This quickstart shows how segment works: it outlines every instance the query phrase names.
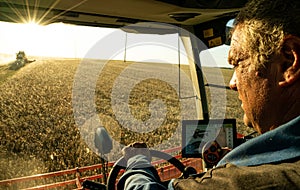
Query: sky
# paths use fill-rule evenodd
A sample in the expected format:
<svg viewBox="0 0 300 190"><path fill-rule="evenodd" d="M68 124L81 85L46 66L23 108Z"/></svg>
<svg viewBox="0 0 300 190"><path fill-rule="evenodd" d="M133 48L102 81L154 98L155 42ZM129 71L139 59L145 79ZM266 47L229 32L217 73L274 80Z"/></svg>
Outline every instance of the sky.
<svg viewBox="0 0 300 190"><path fill-rule="evenodd" d="M10 58L15 58L15 54L19 51L24 51L28 57L33 56L59 57L70 58L84 58L107 59L134 61L159 62L178 64L179 60L182 64L188 63L186 55L182 42L178 40L178 34L159 35L139 34L127 33L119 29L79 26L61 23L55 23L43 26L32 23L24 24L16 23L0 22L0 53L12 55L9 57L2 57L2 62ZM211 54L218 64L223 67L228 67L226 55L229 48L222 46L219 51L216 47L212 52L208 51L203 55ZM179 42L180 54L178 54L178 42ZM210 61L205 61L208 65Z"/></svg>
<svg viewBox="0 0 300 190"><path fill-rule="evenodd" d="M120 30L108 28L77 26L68 24L58 23L51 24L46 26L42 26L34 24L18 24L14 23L0 22L0 53L10 54L14 54L21 50L24 51L27 55L38 56L64 57L71 58L82 58L87 56L88 52L96 46L102 43L101 40L109 35L115 37L113 38L117 41L111 42L120 44L120 49L117 55L114 55L114 59L118 59L123 60L124 58L126 33ZM144 44L133 44L129 41L141 37L136 37L137 34L127 33L127 45L126 59L137 61L143 59L153 59L164 60L168 62L178 62L178 54L177 50L173 48L164 47L164 45L152 43ZM172 35L162 37L168 41L173 38L177 47L176 35ZM100 58L105 59L112 55L102 55L102 57L97 57L97 55L93 58ZM102 44L102 47L109 46L108 44ZM155 38L154 35L151 36Z"/></svg>

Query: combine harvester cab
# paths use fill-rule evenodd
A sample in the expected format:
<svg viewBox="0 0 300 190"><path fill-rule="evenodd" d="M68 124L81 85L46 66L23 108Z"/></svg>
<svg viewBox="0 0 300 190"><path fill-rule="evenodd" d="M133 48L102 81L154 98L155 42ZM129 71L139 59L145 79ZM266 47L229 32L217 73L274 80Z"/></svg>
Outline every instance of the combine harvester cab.
<svg viewBox="0 0 300 190"><path fill-rule="evenodd" d="M191 174L204 172L206 163L202 158L202 149L200 145L208 125L209 118L225 118L226 106L226 92L228 88L225 84L219 61L214 59L213 48L225 43L226 37L225 26L228 20L234 18L245 2L235 0L226 5L216 1L199 3L195 0L190 4L186 4L176 1L157 0L152 2L147 0L134 1L130 0L103 1L100 5L97 0L81 1L42 1L38 2L18 0L14 1L0 0L0 21L20 22L19 15L24 15L41 17L41 24L61 23L96 27L121 28L125 39L119 50L110 35L106 36L109 41L108 45L113 44L114 55L124 50L124 60L117 68L114 59L106 64L119 69L103 76L114 80L109 81L109 96L115 95L116 108L123 106L127 97L121 90L113 91L115 86L133 91L142 98L147 93L137 93L139 89L130 86L124 79L127 73L132 73L128 68L120 70L128 64L134 71L127 81L133 81L136 77L142 85L149 80L156 90L157 95L151 92L151 99L161 98L165 101L157 101L158 104L150 104L151 100L141 104L143 109L150 105L161 112L153 112L153 114L173 111L168 116L172 122L164 122L166 127L173 127L170 131L175 134L161 138L161 144L170 140L170 143L160 147L162 154L153 149L156 157L152 164L156 168L162 182L182 176L187 177ZM74 168L66 167L67 169L22 177L17 177L6 179L0 181L0 189L5 188L18 189L22 188L31 189L50 189L54 188L75 189L84 189L84 185L90 185L90 189L99 182L99 188L114 189L119 176L125 171L121 166L114 170L122 158L117 161L102 160L101 164L79 166ZM143 59L150 63L135 64L130 62L125 50L134 47L139 47L140 43L146 46L156 44L160 47L171 49L177 59L174 63L166 64L151 63L155 59ZM59 120L72 111L78 115L80 125L92 123L96 127L90 107L86 106L86 113L80 115L75 108L82 112L81 97L86 98L90 95L80 88L91 84L79 77L73 84L72 97L79 98L72 101L72 110L56 117L50 117ZM233 123L216 123L222 127L223 137L221 146L229 144L233 147L236 137L242 137L235 133L235 121L230 119ZM16 55L16 60L9 66L11 70L17 70L34 61L28 59L24 51L19 51ZM99 74L98 70L94 69L97 65L94 59L86 59L84 63L90 63L92 69L86 71L87 65L82 66L76 76L82 76L88 79L93 78L92 72ZM56 152L62 154L72 149L54 149L47 156L50 161L59 161ZM107 140L101 140L97 153L103 150L102 154L107 154L110 150ZM116 114L101 114L113 126L121 124L115 118ZM175 40L170 44L165 44L160 40L163 35L175 35ZM123 144L127 137L123 131L118 131L116 143ZM205 157L220 158L218 152L210 150ZM139 41L145 35L155 35L154 42L149 40ZM162 89L156 86L162 82L167 93L165 96L161 95ZM208 53L209 61L203 61L201 56L206 49ZM219 147L217 143L209 141L210 145L218 151ZM228 47L223 44L221 52L227 55ZM175 102L165 109L159 104ZM52 133L50 126L47 134L44 138L48 138ZM56 137L56 141L50 141L58 147L57 141L63 139ZM152 113L148 110L141 120L147 117ZM130 117L119 119L126 124ZM58 78L61 85L67 82L62 78ZM145 132L141 131L133 132L142 134L149 131L145 126ZM111 101L104 100L105 105L111 106ZM107 50L105 46L105 51L95 51L97 55L103 53ZM186 63L181 62L181 57L186 57ZM85 139L93 141L92 134ZM46 107L57 106L51 102ZM170 156L161 158L160 155L170 154ZM43 70L48 72L45 68L50 64L44 64ZM132 35L141 35L133 40ZM98 93L106 95L102 89ZM157 130L157 134L162 136L161 131ZM125 99L122 103L118 103L120 99ZM111 110L103 106L104 111ZM226 60L222 53L221 60ZM138 104L133 104L127 107L133 107ZM118 76L123 80L115 80ZM96 94L92 88L91 94ZM129 98L134 93L128 93ZM160 120L153 119L153 123ZM90 149L86 148L86 152L90 152ZM114 173L113 177L107 173ZM67 144L65 140L61 145ZM94 50L89 52L94 55ZM60 93L54 96L60 97ZM69 126L70 122L63 127ZM149 76L145 71L150 72ZM213 133L218 130L211 130ZM233 71L225 70L229 73ZM65 98L62 102L67 102ZM96 116L101 115L96 112ZM87 122L82 122L84 118ZM195 140L190 140L194 136ZM93 146L98 146L95 142ZM44 147L48 148L48 143ZM196 148L192 149L196 143ZM142 74L137 75L138 71Z"/></svg>

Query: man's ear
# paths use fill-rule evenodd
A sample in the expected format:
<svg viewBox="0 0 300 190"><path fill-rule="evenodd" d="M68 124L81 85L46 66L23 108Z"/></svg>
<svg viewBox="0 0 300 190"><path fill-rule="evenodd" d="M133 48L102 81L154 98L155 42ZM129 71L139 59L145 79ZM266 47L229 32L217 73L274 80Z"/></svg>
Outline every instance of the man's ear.
<svg viewBox="0 0 300 190"><path fill-rule="evenodd" d="M300 80L300 38L295 36L290 35L285 38L283 43L281 52L284 60L281 64L282 74L282 78L279 82L279 86L288 86L294 83L295 81Z"/></svg>

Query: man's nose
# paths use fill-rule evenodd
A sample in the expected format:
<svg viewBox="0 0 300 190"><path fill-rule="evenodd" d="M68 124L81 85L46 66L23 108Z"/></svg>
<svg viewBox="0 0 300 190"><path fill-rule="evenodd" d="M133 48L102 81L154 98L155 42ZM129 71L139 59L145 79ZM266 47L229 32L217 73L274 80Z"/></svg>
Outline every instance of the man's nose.
<svg viewBox="0 0 300 190"><path fill-rule="evenodd" d="M229 83L229 87L233 90L237 91L237 81L236 72L234 71L233 75Z"/></svg>

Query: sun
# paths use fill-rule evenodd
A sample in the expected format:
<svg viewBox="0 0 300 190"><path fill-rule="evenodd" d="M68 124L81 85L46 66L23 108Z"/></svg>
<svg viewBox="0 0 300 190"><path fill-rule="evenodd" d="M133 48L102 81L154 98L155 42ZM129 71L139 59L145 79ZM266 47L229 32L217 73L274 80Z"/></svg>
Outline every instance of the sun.
<svg viewBox="0 0 300 190"><path fill-rule="evenodd" d="M24 23L24 27L25 25L26 27L31 29L34 30L40 27L41 27L41 25L33 20L29 21L28 21Z"/></svg>
<svg viewBox="0 0 300 190"><path fill-rule="evenodd" d="M88 0L75 1L71 1L65 4L69 7L64 8L64 10L60 12L56 11L56 7L61 5L61 0L52 0L46 3L46 0L25 0L13 1L5 0L3 6L5 11L0 15L6 17L5 19L11 21L18 23L29 23L33 22L42 25L47 25L55 22L68 11L72 11L74 8L78 7L83 4Z"/></svg>

